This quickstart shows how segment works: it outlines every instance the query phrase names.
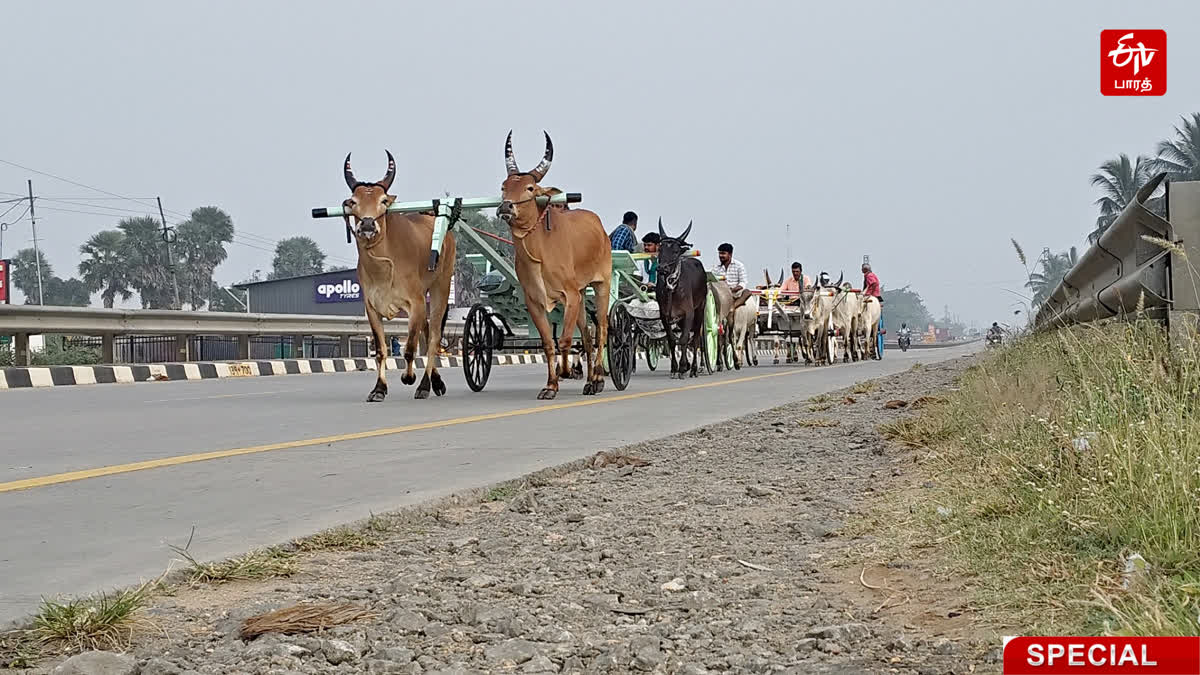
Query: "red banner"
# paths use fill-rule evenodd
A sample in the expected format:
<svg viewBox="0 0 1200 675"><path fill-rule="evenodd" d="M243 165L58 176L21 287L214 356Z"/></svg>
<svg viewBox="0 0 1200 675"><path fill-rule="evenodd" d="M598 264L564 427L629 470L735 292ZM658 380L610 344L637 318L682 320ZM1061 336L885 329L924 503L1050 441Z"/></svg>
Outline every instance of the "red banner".
<svg viewBox="0 0 1200 675"><path fill-rule="evenodd" d="M9 272L11 263L7 260L0 260L0 303L7 304L11 303L10 296L10 276Z"/></svg>
<svg viewBox="0 0 1200 675"><path fill-rule="evenodd" d="M1084 675L1200 675L1200 637L1016 637L1006 640L1003 651L1003 673L1014 675L1033 675L1070 673Z"/></svg>

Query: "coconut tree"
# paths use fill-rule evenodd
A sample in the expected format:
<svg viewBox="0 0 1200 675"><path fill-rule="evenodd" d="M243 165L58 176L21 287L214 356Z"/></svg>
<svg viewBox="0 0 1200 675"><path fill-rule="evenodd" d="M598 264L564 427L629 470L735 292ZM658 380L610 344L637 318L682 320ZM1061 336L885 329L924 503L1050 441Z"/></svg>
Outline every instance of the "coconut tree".
<svg viewBox="0 0 1200 675"><path fill-rule="evenodd" d="M1134 201L1137 193L1149 178L1149 158L1142 156L1133 161L1123 152L1118 158L1107 161L1099 167L1099 172L1091 176L1091 184L1100 189L1102 196L1094 203L1101 209L1095 228L1088 236L1088 242L1094 244L1111 225L1125 208Z"/></svg>
<svg viewBox="0 0 1200 675"><path fill-rule="evenodd" d="M1189 116L1182 117L1182 126L1175 126L1175 140L1162 140L1157 147L1157 157L1149 161L1149 169L1155 173L1166 172L1170 181L1200 181L1200 113L1193 113Z"/></svg>
<svg viewBox="0 0 1200 675"><path fill-rule="evenodd" d="M93 235L80 248L80 252L83 257L78 266L80 277L90 293L100 292L104 308L112 308L118 294L124 300L128 300L132 295L128 261L124 255L125 235L119 230L104 230Z"/></svg>
<svg viewBox="0 0 1200 675"><path fill-rule="evenodd" d="M1041 271L1031 273L1025 285L1032 293L1032 307L1038 307L1043 304L1069 271L1078 261L1078 255L1076 247L1071 247L1068 251L1056 254L1045 255L1039 262Z"/></svg>

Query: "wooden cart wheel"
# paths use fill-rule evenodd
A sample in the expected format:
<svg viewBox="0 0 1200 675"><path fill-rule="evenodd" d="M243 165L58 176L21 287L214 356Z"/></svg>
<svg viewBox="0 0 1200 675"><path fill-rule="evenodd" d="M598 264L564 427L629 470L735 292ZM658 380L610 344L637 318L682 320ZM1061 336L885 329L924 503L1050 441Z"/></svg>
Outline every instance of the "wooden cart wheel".
<svg viewBox="0 0 1200 675"><path fill-rule="evenodd" d="M828 366L836 363L838 351L838 340L831 319L828 319L826 325L827 345L825 362Z"/></svg>
<svg viewBox="0 0 1200 675"><path fill-rule="evenodd" d="M644 349L646 364L650 371L655 371L657 367L658 361L661 355L659 346L655 340L645 339Z"/></svg>
<svg viewBox="0 0 1200 675"><path fill-rule="evenodd" d="M626 304L618 301L611 309L608 324L607 349L607 358L610 378L617 390L624 391L628 385L636 356L633 320Z"/></svg>
<svg viewBox="0 0 1200 675"><path fill-rule="evenodd" d="M463 337L463 366L465 378L470 389L475 392L483 391L489 378L492 365L494 339L493 332L497 330L493 324L489 310L481 304L476 304L470 309L465 322Z"/></svg>
<svg viewBox="0 0 1200 675"><path fill-rule="evenodd" d="M717 333L715 298L709 293L706 300L704 320L702 328L703 332L703 337L701 345L704 359L704 365L707 375L712 375L719 358L719 337Z"/></svg>

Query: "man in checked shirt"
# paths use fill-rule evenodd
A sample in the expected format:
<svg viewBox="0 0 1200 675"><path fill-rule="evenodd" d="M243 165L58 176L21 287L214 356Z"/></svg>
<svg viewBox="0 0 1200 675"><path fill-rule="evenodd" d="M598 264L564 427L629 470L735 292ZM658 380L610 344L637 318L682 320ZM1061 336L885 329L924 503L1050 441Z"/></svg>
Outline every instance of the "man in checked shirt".
<svg viewBox="0 0 1200 675"><path fill-rule="evenodd" d="M718 248L718 255L719 263L712 272L718 277L724 277L726 283L730 288L732 294L736 298L745 287L747 282L747 277L744 265L732 257L734 247L729 243L722 243Z"/></svg>

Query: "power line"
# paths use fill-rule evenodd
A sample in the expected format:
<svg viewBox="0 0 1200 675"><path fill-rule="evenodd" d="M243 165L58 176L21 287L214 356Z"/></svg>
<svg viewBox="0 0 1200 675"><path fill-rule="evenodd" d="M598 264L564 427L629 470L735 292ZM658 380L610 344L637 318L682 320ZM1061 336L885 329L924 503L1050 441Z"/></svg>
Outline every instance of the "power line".
<svg viewBox="0 0 1200 675"><path fill-rule="evenodd" d="M115 199L133 202L155 208L155 205L149 203L149 198L133 198L47 172L42 171L0 158L0 163L31 172L86 189L101 193ZM276 246L280 241L243 230L235 233L252 240L256 239ZM183 219L189 219L191 215L168 209L164 210ZM349 262L348 260L334 256L325 255L328 259ZM87 215L105 215L95 212L82 212L78 212ZM96 205L88 205L94 208L115 208ZM20 197L19 193L2 193ZM68 211L67 209L55 208L60 211ZM137 211L127 210L136 213L141 213ZM37 197L41 199L50 199L42 197ZM236 242L247 245L243 242Z"/></svg>

